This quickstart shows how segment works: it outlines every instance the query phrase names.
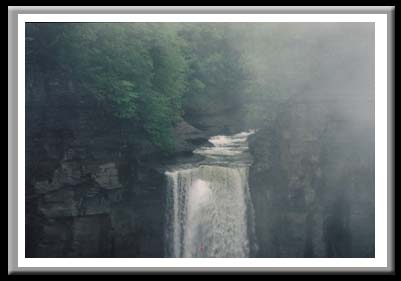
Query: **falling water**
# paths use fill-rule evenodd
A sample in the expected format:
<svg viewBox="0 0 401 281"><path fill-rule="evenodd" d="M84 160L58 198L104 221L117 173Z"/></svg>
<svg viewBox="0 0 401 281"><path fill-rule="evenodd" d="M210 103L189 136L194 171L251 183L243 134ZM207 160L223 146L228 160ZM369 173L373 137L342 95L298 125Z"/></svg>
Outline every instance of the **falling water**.
<svg viewBox="0 0 401 281"><path fill-rule="evenodd" d="M166 172L168 182L167 189L167 207L168 213L166 235L167 242L166 257L249 257L252 245L253 211L248 188L248 170L251 160L248 150L247 137L255 131L251 131L229 136L214 136L209 141L214 145L210 147L200 147L193 152L205 156L205 160L190 167L178 167Z"/></svg>

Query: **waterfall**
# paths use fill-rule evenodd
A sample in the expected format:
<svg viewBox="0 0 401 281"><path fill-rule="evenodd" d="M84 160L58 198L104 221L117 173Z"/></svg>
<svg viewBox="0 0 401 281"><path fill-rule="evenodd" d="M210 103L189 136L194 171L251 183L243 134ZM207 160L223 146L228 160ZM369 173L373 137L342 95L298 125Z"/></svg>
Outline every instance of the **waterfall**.
<svg viewBox="0 0 401 281"><path fill-rule="evenodd" d="M167 183L167 218L166 241L167 245L166 257L250 257L252 229L253 211L248 186L248 168L251 162L248 152L247 137L254 132L250 131L230 136L216 136L211 138L212 147L201 147L193 152L205 156L205 160L190 167L177 167L171 171L166 171Z"/></svg>

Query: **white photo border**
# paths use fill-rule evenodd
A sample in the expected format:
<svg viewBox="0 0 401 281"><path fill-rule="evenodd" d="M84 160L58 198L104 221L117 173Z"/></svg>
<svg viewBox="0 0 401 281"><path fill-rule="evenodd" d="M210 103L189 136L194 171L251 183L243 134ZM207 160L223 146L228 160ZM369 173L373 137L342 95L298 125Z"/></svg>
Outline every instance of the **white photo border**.
<svg viewBox="0 0 401 281"><path fill-rule="evenodd" d="M18 21L18 267L89 267L96 268L111 267L146 268L156 267L160 268L179 267L204 267L233 268L246 267L255 268L322 267L326 268L369 267L383 268L388 267L387 214L387 95L387 14L382 14L18 14ZM229 258L199 258L195 259L183 258L25 258L25 26L25 22L367 22L375 24L375 258Z"/></svg>

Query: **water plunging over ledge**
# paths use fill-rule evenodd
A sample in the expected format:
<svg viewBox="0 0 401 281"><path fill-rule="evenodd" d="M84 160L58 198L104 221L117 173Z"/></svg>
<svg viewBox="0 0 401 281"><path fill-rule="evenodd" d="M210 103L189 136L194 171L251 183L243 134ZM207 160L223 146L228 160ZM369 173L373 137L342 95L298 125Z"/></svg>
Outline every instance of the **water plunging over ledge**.
<svg viewBox="0 0 401 281"><path fill-rule="evenodd" d="M252 160L248 150L247 138L256 131L244 132L230 136L214 136L208 140L214 145L210 147L203 146L193 152L205 156L204 160L196 164L191 164L191 167L176 167L166 173L168 183L167 192L166 257L249 257L252 245L253 225L253 209L250 197L248 183L248 170Z"/></svg>

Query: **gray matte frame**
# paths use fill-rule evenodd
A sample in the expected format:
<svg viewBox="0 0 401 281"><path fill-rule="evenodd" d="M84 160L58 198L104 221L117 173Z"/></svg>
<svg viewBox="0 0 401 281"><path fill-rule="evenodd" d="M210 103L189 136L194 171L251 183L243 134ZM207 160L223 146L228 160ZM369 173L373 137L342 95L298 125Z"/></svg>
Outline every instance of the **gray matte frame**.
<svg viewBox="0 0 401 281"><path fill-rule="evenodd" d="M309 7L295 6L291 7L277 6L250 6L246 7L212 6L171 6L154 6L116 6L112 7L104 6L50 6L46 7L20 6L8 6L8 13L8 274L38 274L42 273L53 274L92 274L99 273L103 274L166 273L252 273L256 274L267 273L285 273L292 274L321 273L325 274L358 273L368 273L395 274L394 225L395 221L394 207L394 129L394 34L394 6L321 6ZM143 14L147 13L160 14L176 13L181 14L189 13L196 14L227 14L231 13L240 14L275 14L279 13L294 14L332 14L336 13L351 14L387 14L387 36L388 40L387 65L388 70L387 85L387 94L388 102L387 107L388 147L387 196L388 243L387 247L388 263L387 267L376 267L366 268L356 267L350 268L334 267L289 267L283 268L275 267L242 267L238 268L182 267L121 268L117 267L100 268L88 267L53 267L49 268L43 267L18 267L17 251L18 247L17 238L18 229L17 224L17 217L18 209L17 205L18 167L18 113L17 109L18 99L18 71L17 67L18 57L17 47L18 29L18 14L28 14L74 14L91 13L114 14Z"/></svg>

